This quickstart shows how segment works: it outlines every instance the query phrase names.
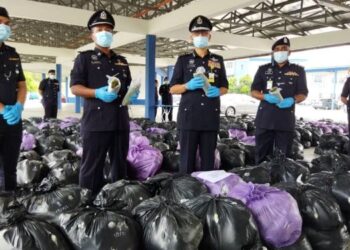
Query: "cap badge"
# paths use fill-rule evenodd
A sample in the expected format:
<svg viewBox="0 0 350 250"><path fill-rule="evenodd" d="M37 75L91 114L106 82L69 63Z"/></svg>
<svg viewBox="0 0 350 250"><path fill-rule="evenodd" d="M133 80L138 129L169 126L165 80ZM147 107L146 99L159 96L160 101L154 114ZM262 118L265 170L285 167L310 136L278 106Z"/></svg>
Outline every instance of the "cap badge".
<svg viewBox="0 0 350 250"><path fill-rule="evenodd" d="M202 24L203 22L202 18L200 17L198 17L197 20L197 24Z"/></svg>
<svg viewBox="0 0 350 250"><path fill-rule="evenodd" d="M100 18L103 19L107 19L107 15L105 11L102 11L100 15Z"/></svg>
<svg viewBox="0 0 350 250"><path fill-rule="evenodd" d="M284 39L284 43L288 43L288 41L286 37Z"/></svg>

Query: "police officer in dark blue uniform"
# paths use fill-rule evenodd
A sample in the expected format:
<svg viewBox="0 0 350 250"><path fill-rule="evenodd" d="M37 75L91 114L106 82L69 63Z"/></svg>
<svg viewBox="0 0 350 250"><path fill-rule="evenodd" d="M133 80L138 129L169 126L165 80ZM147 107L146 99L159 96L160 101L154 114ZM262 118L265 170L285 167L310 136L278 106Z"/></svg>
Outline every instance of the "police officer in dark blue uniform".
<svg viewBox="0 0 350 250"><path fill-rule="evenodd" d="M177 121L180 132L180 173L190 173L194 171L197 147L199 149L201 160L201 170L205 171L214 169L214 157L217 141L217 135L219 128L220 102L220 95L227 94L228 84L223 59L221 56L211 53L208 49L208 45L211 35L212 25L209 19L203 16L197 16L190 22L189 29L193 43L195 48L193 52L180 56L177 61L174 69L174 73L170 83L171 87L170 90L171 94L182 94ZM199 75L194 75L197 71L202 71L206 77L206 79ZM210 82L210 87L205 91L202 89L206 86L205 81Z"/></svg>
<svg viewBox="0 0 350 250"><path fill-rule="evenodd" d="M44 119L51 118L57 118L58 102L58 93L60 90L59 83L57 79L55 77L55 70L52 69L48 71L48 78L44 79L40 82L39 89L39 94L41 94L43 98L42 103L44 107L45 112Z"/></svg>
<svg viewBox="0 0 350 250"><path fill-rule="evenodd" d="M129 118L127 106L122 106L121 104L131 82L131 76L127 60L123 57L114 53L110 48L113 38L113 31L115 22L111 14L105 10L99 10L93 14L88 22L88 28L91 32L91 37L95 43L95 49L82 52L76 58L71 74L71 89L73 94L84 97L84 110L81 127L83 143L83 148L82 163L80 173L80 186L91 189L94 195L100 190L103 185L103 170L107 152L111 162L111 170L112 182L126 177L126 170L127 164L126 160L129 144ZM108 91L107 82L107 76L115 76L121 81L121 87L118 93ZM134 101L138 97L134 96Z"/></svg>
<svg viewBox="0 0 350 250"><path fill-rule="evenodd" d="M26 85L20 58L15 49L3 43L11 36L10 18L6 9L0 6L0 89L0 185L3 190L10 192L14 191L16 187L16 167L19 154L22 135L22 127L21 116L27 92Z"/></svg>
<svg viewBox="0 0 350 250"><path fill-rule="evenodd" d="M291 152L291 148L293 141L295 126L295 103L299 103L305 100L308 94L305 71L303 67L289 62L288 58L290 54L290 42L287 37L283 37L275 42L272 47L272 63L260 66L256 74L251 87L251 93L253 97L261 100L255 121L256 125L256 162L257 164L267 159L267 156L272 155L275 149L281 150L288 157ZM278 94L270 94L274 87L279 88L282 99L278 97Z"/></svg>
<svg viewBox="0 0 350 250"><path fill-rule="evenodd" d="M349 76L344 84L343 89L341 95L341 99L342 103L343 103L347 106L348 120L348 128L349 138L350 136L350 78ZM350 156L350 143L349 145L348 153Z"/></svg>

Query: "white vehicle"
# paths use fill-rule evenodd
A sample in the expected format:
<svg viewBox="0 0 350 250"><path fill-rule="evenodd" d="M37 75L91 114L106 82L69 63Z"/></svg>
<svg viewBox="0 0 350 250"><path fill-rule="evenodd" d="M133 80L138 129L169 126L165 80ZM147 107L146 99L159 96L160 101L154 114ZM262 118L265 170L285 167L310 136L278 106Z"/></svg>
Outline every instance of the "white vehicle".
<svg viewBox="0 0 350 250"><path fill-rule="evenodd" d="M248 95L242 94L229 93L220 97L221 101L221 113L225 114L227 116L232 116L236 114L256 114L260 101Z"/></svg>

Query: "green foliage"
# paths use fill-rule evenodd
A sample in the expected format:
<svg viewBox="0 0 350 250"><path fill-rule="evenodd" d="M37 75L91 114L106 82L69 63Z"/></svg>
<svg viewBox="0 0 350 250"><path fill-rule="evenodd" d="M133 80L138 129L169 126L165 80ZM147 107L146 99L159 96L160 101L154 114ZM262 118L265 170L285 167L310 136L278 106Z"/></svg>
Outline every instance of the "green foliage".
<svg viewBox="0 0 350 250"><path fill-rule="evenodd" d="M30 92L37 92L38 90L40 80L40 76L39 78L38 74L33 74L35 73L25 71L24 74L26 79L27 91Z"/></svg>
<svg viewBox="0 0 350 250"><path fill-rule="evenodd" d="M229 87L229 93L236 93L245 94L249 94L252 82L253 82L253 80L251 76L247 74L247 75L242 76L239 80L239 82L237 82L237 80L235 76L232 76L228 77Z"/></svg>

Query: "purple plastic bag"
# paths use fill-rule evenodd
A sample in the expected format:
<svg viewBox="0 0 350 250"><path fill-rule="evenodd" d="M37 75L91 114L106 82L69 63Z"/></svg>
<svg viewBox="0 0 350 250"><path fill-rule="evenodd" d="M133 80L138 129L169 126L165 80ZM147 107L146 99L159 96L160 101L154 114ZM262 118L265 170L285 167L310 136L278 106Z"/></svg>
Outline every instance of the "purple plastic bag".
<svg viewBox="0 0 350 250"><path fill-rule="evenodd" d="M163 156L161 152L157 149L150 146L147 138L143 136L138 136L133 139L133 144L130 144L127 159L130 164L130 173L132 177L138 180L145 180L149 177L154 176L160 168L163 160Z"/></svg>
<svg viewBox="0 0 350 250"><path fill-rule="evenodd" d="M238 175L224 171L225 170L214 170L212 171L205 171L193 172L190 176L194 177L205 185L206 185L210 193L214 195L218 195L222 196L233 197L234 193L235 186L240 184L241 183L245 184L245 183Z"/></svg>
<svg viewBox="0 0 350 250"><path fill-rule="evenodd" d="M251 145L255 145L255 136L247 136L245 137L241 139L240 138L240 142L244 143L245 144Z"/></svg>
<svg viewBox="0 0 350 250"><path fill-rule="evenodd" d="M216 148L214 155L215 153L215 158L213 169L220 169L221 164L221 160L220 153ZM201 159L199 153L199 149L197 149L196 158L196 162L195 169L199 171L201 170Z"/></svg>
<svg viewBox="0 0 350 250"><path fill-rule="evenodd" d="M130 127L130 131L141 131L142 129L143 128L134 122L132 121L129 122Z"/></svg>
<svg viewBox="0 0 350 250"><path fill-rule="evenodd" d="M23 131L22 144L21 142L20 150L25 151L33 150L36 146L36 141L35 136L25 131Z"/></svg>
<svg viewBox="0 0 350 250"><path fill-rule="evenodd" d="M150 143L147 137L143 136L142 136L141 132L137 131L133 131L135 132L131 132L129 136L129 144L130 146L135 145L150 145Z"/></svg>
<svg viewBox="0 0 350 250"><path fill-rule="evenodd" d="M291 195L286 192L273 187L271 187L264 185L255 185L252 183L240 183L236 185L232 193L234 198L241 200L250 209L256 220L261 234L265 241L277 248L280 248L292 245L298 240L302 232L302 220L297 203Z"/></svg>
<svg viewBox="0 0 350 250"><path fill-rule="evenodd" d="M63 119L62 122L67 123L69 123L76 124L80 122L80 119L75 117L67 117Z"/></svg>
<svg viewBox="0 0 350 250"><path fill-rule="evenodd" d="M228 130L229 134L229 138L235 138L239 140L243 138L247 137L247 135L245 131L237 129L230 129Z"/></svg>
<svg viewBox="0 0 350 250"><path fill-rule="evenodd" d="M163 135L167 133L167 130L163 129L164 128L151 127L149 128L148 129L147 127L146 132L152 134L156 134Z"/></svg>

